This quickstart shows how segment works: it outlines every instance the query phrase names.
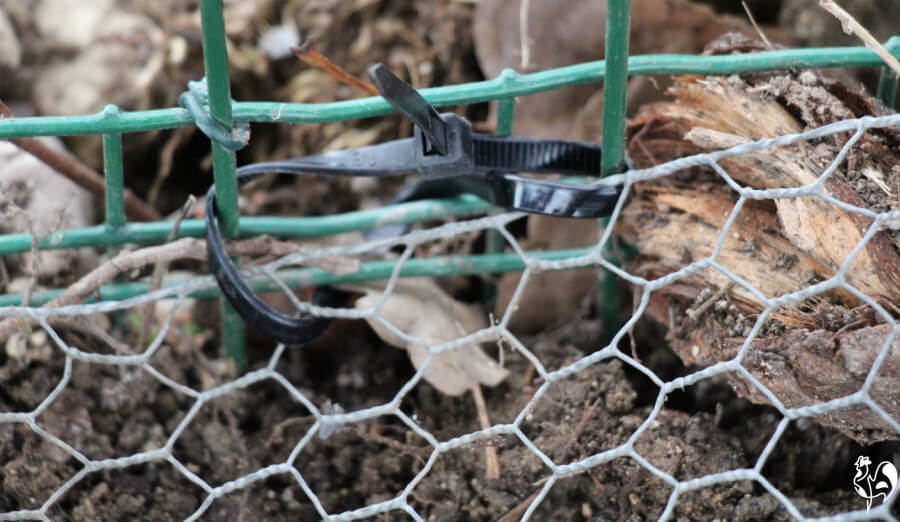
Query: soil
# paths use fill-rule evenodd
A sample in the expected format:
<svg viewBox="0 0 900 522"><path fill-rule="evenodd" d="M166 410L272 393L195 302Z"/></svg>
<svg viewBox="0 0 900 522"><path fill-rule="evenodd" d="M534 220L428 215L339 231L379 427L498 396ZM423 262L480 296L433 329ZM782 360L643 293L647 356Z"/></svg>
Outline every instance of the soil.
<svg viewBox="0 0 900 522"><path fill-rule="evenodd" d="M37 419L39 425L91 459L120 457L163 446L194 402L143 372L74 361L70 383ZM670 394L658 415L635 443L635 450L654 466L682 481L721 471L752 468L781 418L775 410L737 398L722 378L712 378ZM270 379L206 403L175 442L174 457L214 487L266 466L284 461L314 423L313 417L277 383ZM617 360L604 360L552 385L525 416L520 427L530 441L556 463L570 463L625 443L651 412L659 389L642 374ZM392 498L403 490L428 461L433 449L395 416L339 427L327 438L312 436L294 463L327 512L336 513ZM517 520L551 473L542 461L515 436L500 436L442 454L409 495L409 504L427 520ZM388 402L414 372L404 352L383 344L361 321L337 323L321 341L305 350L288 349L276 369L319 408L351 411ZM862 448L833 430L802 420L791 423L766 461L762 474L807 516L823 516L862 507L863 501L850 488L856 455L867 454L873 461L896 457L899 445L888 443ZM205 493L167 462L155 462L88 474L52 505L50 518L78 520L179 520L191 514L204 501ZM621 457L555 483L534 514L536 520L639 520L659 518L673 489L631 457ZM36 509L81 467L72 456L41 439L25 424L1 424L0 460L3 464L0 510ZM281 473L213 501L202 520L315 520L318 513L292 476ZM758 483L740 480L680 495L674 514L677 519L711 519L722 515L734 520L790 519L784 507ZM0 397L3 411L27 411L36 407L62 377L64 362L57 349L31 346L44 360L3 359L4 387ZM479 429L474 403L467 397L449 398L422 381L403 399L401 409L441 442ZM598 321L586 318L550 335L523 340L550 371L572 362L597 345ZM485 393L492 424L512 422L542 383L539 378L523 383L528 364L523 358L507 352L504 360L512 378ZM153 367L177 382L201 389L233 378L227 367L166 345L152 359ZM648 322L638 326L638 352L645 364L664 380L686 372L668 350L651 341L659 327ZM486 445L496 446L502 471L499 480L485 480L484 449ZM269 352L258 344L251 353L253 369L266 365ZM397 510L375 517L379 520L406 520L407 514ZM63 338L76 345L85 341L61 327ZM343 343L332 343L338 331Z"/></svg>

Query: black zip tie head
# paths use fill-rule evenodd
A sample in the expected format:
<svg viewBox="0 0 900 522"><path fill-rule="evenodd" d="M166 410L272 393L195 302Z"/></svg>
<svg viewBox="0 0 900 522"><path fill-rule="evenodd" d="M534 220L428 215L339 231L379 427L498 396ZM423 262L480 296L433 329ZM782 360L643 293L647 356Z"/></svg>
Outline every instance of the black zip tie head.
<svg viewBox="0 0 900 522"><path fill-rule="evenodd" d="M428 144L442 156L446 156L449 150L447 125L435 108L428 103L418 92L395 75L381 63L368 67L368 73L373 84L388 103L412 120L420 131L428 138Z"/></svg>

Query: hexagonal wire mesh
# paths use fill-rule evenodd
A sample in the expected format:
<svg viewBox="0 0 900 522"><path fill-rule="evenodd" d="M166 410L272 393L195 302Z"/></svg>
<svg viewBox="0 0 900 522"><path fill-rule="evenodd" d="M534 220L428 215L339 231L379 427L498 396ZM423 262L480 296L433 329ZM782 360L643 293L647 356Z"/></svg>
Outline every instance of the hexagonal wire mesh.
<svg viewBox="0 0 900 522"><path fill-rule="evenodd" d="M745 480L761 484L794 518L805 519L799 508L762 474L763 467L790 422L854 405L866 405L899 434L900 424L872 399L871 389L876 375L897 344L900 325L879 303L847 282L847 269L877 231L900 222L900 211L876 212L850 205L826 193L822 187L867 129L900 126L900 115L843 121L802 133L748 143L725 150L691 156L605 179L600 183L625 183L625 193L610 221L614 226L633 183L668 176L693 166L709 166L740 195L710 256L691 262L678 271L652 281L636 276L605 260L601 252L610 239L613 226L607 227L600 242L583 257L561 260L541 260L528 256L505 226L519 215L506 213L408 233L403 236L290 255L246 272L262 274L280 282L276 269L306 259L328 256L353 255L397 245L403 248L381 302L368 310L325 309L294 301L304 311L325 317L378 318L384 327L406 341L427 346L429 359L390 400L377 406L344 412L325 412L276 368L286 349L279 344L267 366L205 391L179 383L151 365L171 326L177 306L172 307L163 326L148 347L137 355L94 354L66 343L50 324L51 318L68 317L130 309L171 296L180 304L189 293L215 285L209 278L192 279L176 286L117 302L110 301L56 308L14 307L0 308L0 318L30 318L38 321L66 361L62 377L49 394L32 411L0 413L0 424L26 424L34 433L76 461L82 467L36 508L2 513L0 519L48 519L48 511L72 488L92 474L153 462L167 463L206 494L204 499L187 520L197 520L219 498L279 474L291 478L309 498L319 516L328 520L353 520L399 509L416 520L425 520L409 503L411 491L431 472L441 454L501 435L514 436L546 466L544 483L521 518L528 519L560 479L589 470L620 457L630 458L673 488L661 518L671 517L683 493L713 485ZM636 311L608 346L554 371L548 371L537 356L506 327L521 292L517 292L505 316L497 324L435 347L404 333L379 316L414 248L426 242L481 230L495 230L506 238L527 266L519 288L527 285L529 273L583 266L602 266L641 290ZM840 287L875 309L891 329L861 388L854 393L804 407L788 407L741 363L766 319L780 306L801 303L808 298ZM869 228L833 277L771 299L717 262L717 255L742 206L751 200L805 197L813 195L841 208L872 219ZM783 417L753 466L713 473L682 481L652 463L635 449L635 441L655 423L670 392L725 372L737 372L766 396ZM752 293L765 306L735 357L677 379L664 381L642 363L616 348L618 342L646 310L651 293L711 266ZM116 366L143 372L193 403L161 446L118 458L91 458L37 423L39 418L60 396L71 381L74 362ZM543 382L512 422L442 440L400 409L401 401L423 377L426 368L437 354L500 338L533 363ZM552 384L600 362L616 358L645 375L660 388L651 411L624 444L563 464L556 463L521 430L521 423ZM283 461L262 467L214 487L173 454L173 448L205 403L263 381L273 381L315 417L315 422ZM430 445L430 453L424 466L397 496L354 510L329 514L302 472L295 467L298 456L317 434L384 415L394 416ZM854 132L836 157L813 184L801 187L760 190L740 186L719 164L722 159L842 132ZM897 495L896 490L886 502L870 509L839 514L835 519L848 520L861 516L894 519L889 510Z"/></svg>
<svg viewBox="0 0 900 522"><path fill-rule="evenodd" d="M67 493L93 480L103 483L105 474L155 463L169 466L183 483L192 484L206 495L188 519L199 519L219 498L282 475L305 492L319 517L334 520L351 520L397 510L416 520L424 519L410 503L413 489L433 471L440 456L504 434L516 438L546 469L546 476L522 513L523 520L533 515L559 480L595 469L618 458L629 458L672 489L660 518L670 518L683 494L712 485L748 480L761 484L794 518L804 519L799 507L763 475L763 468L790 422L855 405L866 406L898 434L900 425L871 397L876 376L897 344L900 326L874 299L847 283L847 270L878 230L900 222L900 211L876 212L845 203L827 194L822 187L866 129L900 125L899 116L844 121L803 133L740 145L727 150L680 159L651 168L608 177L599 183L624 184L624 193L599 243L582 256L557 260L525 252L505 226L520 216L502 214L410 233L398 238L294 254L245 272L269 277L303 311L327 317L374 319L400 339L426 347L427 360L391 399L379 405L342 412L327 405L320 408L277 367L286 350L279 345L265 367L223 384L181 383L155 366L178 309L189 294L215 286L209 278L193 279L165 289L124 300L51 308L9 306L0 308L0 318L31 318L39 323L65 361L59 380L31 410L0 413L0 427L27 426L31 438L45 442L49 461L66 462L81 468L42 499L28 498L31 506L0 514L0 519L46 519ZM857 297L885 320L890 330L859 391L803 407L788 407L742 364L763 324L779 306L800 304L807 298L840 288ZM380 316L415 248L426 242L489 229L503 235L526 266L524 274L501 322L436 347L406 334ZM751 200L794 198L813 196L870 220L867 230L832 277L778 297L769 298L716 260L741 209ZM671 392L707 378L731 372L742 376L783 415L753 466L682 480L652 463L636 449L636 440L659 420L663 404ZM661 278L650 280L626 272L602 257L632 185L639 181L665 177L692 166L710 166L739 196L710 255ZM733 358L666 382L645 365L617 348L618 343L646 310L651 293L708 268L717 271L755 296L765 306ZM507 328L531 273L581 266L600 266L640 289L640 301L629 321L619 329L606 347L550 372L533 351ZM401 409L401 402L421 379L438 354L501 338L534 365L543 382L511 422L441 440ZM624 443L559 465L530 439L521 427L554 383L586 371L599 362L615 359L638 371L660 388L651 410ZM393 416L431 447L423 466L398 495L341 513L329 513L306 473L295 466L316 435L326 436L339 428L382 416ZM177 447L205 406L255 385L272 382L316 420L282 460L212 485ZM94 456L97 448L82 449L91 431L90 420L74 425L75 441L67 442L43 415L55 407L74 407L65 397L80 366L119 368L124 385L143 374L188 403L181 419L169 420L169 435L158 434L126 457ZM296 300L275 270L307 259L356 254L401 246L404 252L390 267L391 276L380 303L366 311L316 308ZM760 190L739 186L717 162L728 157L847 131L856 132L815 182L803 187ZM55 319L126 310L173 296L178 300L147 349L115 354L94 353L67 343L49 323ZM795 67L874 65L872 54L862 49L824 50L778 51L745 57L738 67L732 57L633 57L626 63L629 74L692 72L708 74ZM32 135L34 124L45 134L105 133L108 191L113 196L121 196L121 133L192 124L183 110L156 110L153 118L120 112L111 106L99 118L45 119L47 124L24 120L3 122L4 136ZM476 89L436 89L428 98L437 105L498 99L509 114L514 97L579 81L603 80L604 66L586 64L521 77L510 71ZM235 104L235 121L270 121L297 122L370 116L387 112L386 104L370 99L349 109L340 104L321 104L313 114L278 103ZM219 32L210 42L221 48L207 56L211 88L211 113L226 124L233 122L227 92L227 72L220 4L204 2L204 38ZM48 238L58 246L81 244L122 244L138 229L126 229L122 204L109 197L106 228L87 229ZM886 501L868 512L862 510L836 515L837 520L863 516L895 519L889 511L897 495L896 488ZM628 23L622 22L609 31L623 30L617 46L621 60L618 87L623 87ZM215 169L217 184L234 184L227 154L215 149L222 168ZM5 242L6 251L26 251L31 238L22 236ZM164 238L170 226L162 222L144 230L157 239ZM25 479L8 472L3 485L17 487ZM108 400L103 408L127 410L127 401ZM198 223L185 223L186 235L198 235ZM216 442L215 432L204 438L206 445ZM32 474L41 471L32 465L21 468ZM231 226L237 225L236 212L231 212ZM887 46L895 50L899 42L895 38ZM34 382L35 397L42 386ZM627 9L620 12L627 22Z"/></svg>

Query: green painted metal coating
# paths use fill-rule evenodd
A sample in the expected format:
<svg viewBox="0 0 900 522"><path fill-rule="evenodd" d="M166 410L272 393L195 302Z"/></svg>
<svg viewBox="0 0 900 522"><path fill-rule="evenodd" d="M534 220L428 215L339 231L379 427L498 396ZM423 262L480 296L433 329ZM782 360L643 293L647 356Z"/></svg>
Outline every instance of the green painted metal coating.
<svg viewBox="0 0 900 522"><path fill-rule="evenodd" d="M158 130L194 125L187 110L180 108L174 108L127 112L123 111L113 114L103 111L94 114L74 116L51 116L29 117L0 120L0 138L31 136L68 136L136 132ZM15 125L8 124L16 121Z"/></svg>
<svg viewBox="0 0 900 522"><path fill-rule="evenodd" d="M222 10L222 0L202 0L200 5L203 36L203 46L209 101L210 117L225 129L231 129L233 125L232 108L224 22ZM236 164L234 151L229 150L214 142L211 142L213 157L213 170L216 189L216 206L220 228L224 237L236 237L239 225L238 198L238 190L235 175Z"/></svg>
<svg viewBox="0 0 900 522"><path fill-rule="evenodd" d="M225 353L234 364L238 374L242 374L247 368L247 357L244 344L245 338L245 324L243 319L240 315L230 304L225 298L219 299L220 307L220 323L222 327L221 337Z"/></svg>
<svg viewBox="0 0 900 522"><path fill-rule="evenodd" d="M203 36L203 49L209 100L210 115L218 123L225 128L231 128L232 122L232 113L230 87L224 22L222 8L222 0L202 0L200 5Z"/></svg>
<svg viewBox="0 0 900 522"><path fill-rule="evenodd" d="M896 96L898 84L898 73L889 67L885 66L882 68L877 91L877 96L888 108L894 108L896 100Z"/></svg>
<svg viewBox="0 0 900 522"><path fill-rule="evenodd" d="M201 17L205 68L208 92L209 112L212 119L224 129L233 129L232 107L222 0L201 0ZM238 237L239 229L238 188L235 174L236 166L235 152L211 139L214 181L216 189L215 201L218 223L223 236L230 238ZM244 331L243 322L231 305L222 298L220 302L223 345L226 353L234 363L238 372L243 373L247 360L244 344Z"/></svg>
<svg viewBox="0 0 900 522"><path fill-rule="evenodd" d="M515 98L580 83L605 81L608 98L604 105L604 174L621 171L624 154L624 85L629 75L700 74L716 75L767 70L884 65L874 52L864 47L780 50L742 55L711 56L663 55L627 56L629 0L610 0L607 59L523 75L508 69L492 80L421 90L426 99L436 107L499 100L497 134L508 134L512 132ZM0 138L33 136L104 135L107 200L105 225L57 232L40 242L41 249L105 246L164 241L172 226L168 223L127 223L122 198L121 134L189 126L195 122L182 107L125 113L110 105L98 114L75 116L0 119ZM279 237L304 237L328 235L396 223L409 223L488 211L491 206L472 196L436 201L423 201L333 216L311 217L238 217L234 154L213 143L213 161L220 226L227 237L269 234ZM382 98L372 98L320 104L293 104L274 102L231 102L221 0L201 0L205 60L211 117L226 129L243 122L286 123L314 123L374 117L395 112ZM521 271L525 263L515 254L498 252L481 255L407 260L401 270L401 277L434 276ZM302 269L282 272L287 285L295 287L389 278L396 260L365 263L358 273L337 276L317 269ZM243 326L230 309L225 309L224 338L236 341L226 346L239 368L245 363L242 346ZM101 300L120 300L148 292L146 282L105 285L98 294ZM28 234L0 235L0 255L29 251L31 238ZM878 96L891 106L896 99L897 77L891 72L882 74ZM204 237L206 228L201 220L186 220L179 229L179 236ZM529 253L537 259L563 259L585 255L588 249ZM38 306L61 294L62 289L34 293L31 305ZM260 277L249 281L257 290L278 290L270 280ZM900 59L900 37L892 37L885 45L889 52ZM0 295L0 307L20 304L21 295ZM198 292L195 297L221 297L217 287ZM615 295L616 287L605 295ZM500 243L488 249L501 249Z"/></svg>
<svg viewBox="0 0 900 522"><path fill-rule="evenodd" d="M216 196L215 201L219 227L223 236L229 238L237 237L239 231L238 188L235 174L236 166L235 152L227 149L218 143L211 141L213 163L214 181L216 189Z"/></svg>
<svg viewBox="0 0 900 522"><path fill-rule="evenodd" d="M507 136L512 134L514 119L516 98L504 98L498 100L497 109L495 134L499 136ZM484 251L489 254L499 253L503 252L506 246L506 240L497 230L488 230L485 234L485 244ZM484 281L483 288L484 295L492 297L496 295L496 287L492 281Z"/></svg>
<svg viewBox="0 0 900 522"><path fill-rule="evenodd" d="M601 177L625 171L625 120L627 84L629 71L630 0L608 0L608 14L606 26L605 57L606 70L603 95L603 132L602 136L603 154L601 160ZM617 325L621 302L619 294L619 281L613 273L605 271L601 274L600 293L597 298L597 315L602 318L606 326L603 342L608 342ZM603 218L603 227L609 226L609 218Z"/></svg>
<svg viewBox="0 0 900 522"><path fill-rule="evenodd" d="M438 200L423 200L367 210L335 215L306 217L243 217L240 221L239 236L246 237L267 234L280 238L313 237L338 234L358 230L366 230L379 226L394 224L408 224L454 216L464 216L488 211L494 207L474 196L466 195L450 199ZM120 227L112 227L104 225L55 232L38 243L41 250L76 248L90 246L111 246L129 243L152 243L165 241L173 226L168 222L128 223ZM0 256L31 251L31 238L29 234L0 235ZM176 237L205 237L205 222L198 219L186 219L180 226Z"/></svg>
<svg viewBox="0 0 900 522"><path fill-rule="evenodd" d="M658 54L631 56L628 60L628 76L664 74L711 74L716 75L755 71L810 68L879 66L883 63L874 52L864 47L835 47L831 48L779 50L742 55L704 56ZM179 108L109 114L103 112L91 115L30 117L0 120L0 138L27 136L78 135L135 132L188 126L194 124L186 110ZM542 92L580 83L603 81L605 76L605 63L601 60L536 73L520 74L507 70L495 79L458 85L424 89L420 91L430 103L438 107L502 99ZM297 123L329 122L379 116L395 112L381 97L354 100L315 104L295 104L275 102L235 102L232 107L234 122ZM893 56L900 58L900 37L893 37L884 45Z"/></svg>
<svg viewBox="0 0 900 522"><path fill-rule="evenodd" d="M603 153L601 161L601 175L604 176L625 171L624 151L626 95L628 76L628 59L630 24L630 0L608 0L608 14L606 28L605 58L606 70L603 97L603 133L602 137Z"/></svg>
<svg viewBox="0 0 900 522"><path fill-rule="evenodd" d="M515 98L503 98L498 101L497 112L497 118L495 134L499 136L507 136L512 134L515 108Z"/></svg>
<svg viewBox="0 0 900 522"><path fill-rule="evenodd" d="M515 253L483 254L482 255L435 257L408 260L401 268L400 277L433 277L487 273L500 273L522 271L525 267L524 261ZM349 274L337 275L314 268L287 270L278 273L281 279L290 287L295 288L386 279L390 277L396 265L396 260L384 260L364 263L359 271ZM104 285L98 293L102 301L118 301L144 294L150 289L147 282ZM562 250L525 252L528 258L547 260L559 260L581 257L590 253L590 249ZM250 277L247 282L256 291L280 291L280 287L265 276ZM31 297L31 306L39 306L61 295L62 289L35 292ZM189 294L193 298L212 298L221 297L220 291L216 286ZM21 294L0 295L0 306L20 306ZM162 285L167 288L182 284L182 280L168 280ZM94 296L83 301L87 303L95 301Z"/></svg>
<svg viewBox="0 0 900 522"><path fill-rule="evenodd" d="M103 134L104 175L105 185L105 224L109 227L119 227L126 224L126 218L124 202L124 191L122 145L122 135L119 133Z"/></svg>

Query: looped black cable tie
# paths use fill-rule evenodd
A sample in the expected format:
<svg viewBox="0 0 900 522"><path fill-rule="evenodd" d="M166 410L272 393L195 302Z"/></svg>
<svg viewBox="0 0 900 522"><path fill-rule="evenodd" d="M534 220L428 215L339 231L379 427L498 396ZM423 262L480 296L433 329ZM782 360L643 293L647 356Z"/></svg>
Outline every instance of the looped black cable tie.
<svg viewBox="0 0 900 522"><path fill-rule="evenodd" d="M370 78L386 100L415 123L414 137L374 145L280 161L246 165L236 170L239 187L267 173L343 176L389 176L419 174L425 179L402 193L393 203L436 197L448 197L464 193L473 194L491 203L511 210L562 217L589 218L605 217L611 214L621 193L621 187L601 184L582 185L518 175L519 172L599 177L601 154L600 145L582 142L494 136L473 132L468 120L451 113L439 114L422 96L380 64L369 68ZM289 345L303 345L315 339L331 320L300 313L292 317L278 312L259 299L241 278L226 252L216 221L215 185L207 193L206 216L208 256L211 270L226 298L249 325L275 341ZM317 305L338 306L343 295L335 292L316 292Z"/></svg>
<svg viewBox="0 0 900 522"><path fill-rule="evenodd" d="M180 106L187 110L200 130L212 140L230 150L240 150L249 143L250 135L249 123L242 123L237 125L232 129L227 129L218 124L209 114L208 95L208 89L205 76L201 81L188 81L188 91L181 94L178 100Z"/></svg>

